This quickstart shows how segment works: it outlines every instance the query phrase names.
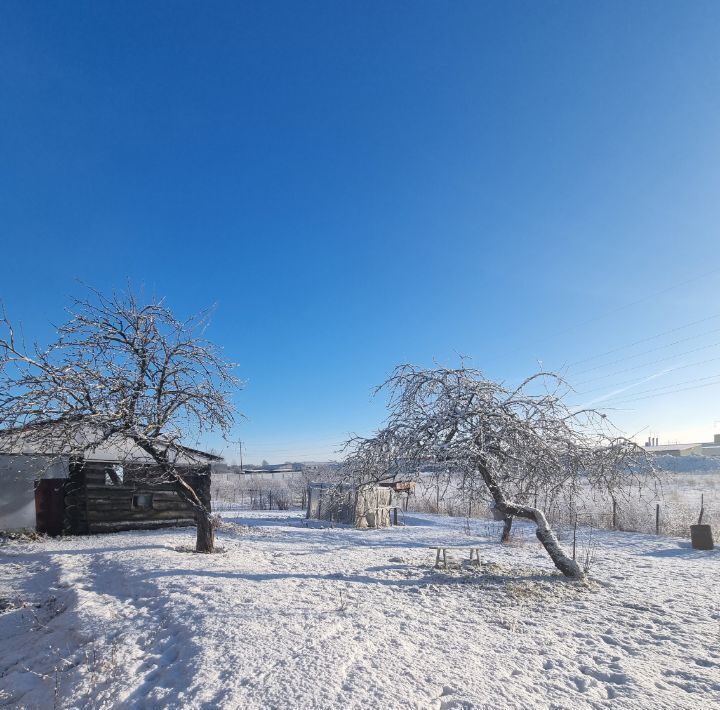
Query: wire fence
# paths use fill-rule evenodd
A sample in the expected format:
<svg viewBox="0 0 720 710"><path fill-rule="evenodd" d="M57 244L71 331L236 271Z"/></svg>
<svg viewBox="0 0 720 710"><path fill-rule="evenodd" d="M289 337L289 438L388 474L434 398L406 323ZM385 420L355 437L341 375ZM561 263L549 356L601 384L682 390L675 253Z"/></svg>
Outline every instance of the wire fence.
<svg viewBox="0 0 720 710"><path fill-rule="evenodd" d="M565 501L550 501L540 505L554 530L561 540L567 539L576 525L600 529L663 535L667 536L689 538L690 526L699 523L702 508L702 523L710 525L715 539L720 539L720 504L715 497L702 503L699 494L696 502L688 500L628 498L614 501L610 499L569 502ZM494 517L491 500L477 501L471 504L459 496L448 497L442 501L411 497L409 507L411 511L443 514L451 516L490 521ZM490 529L499 536L503 523L492 521Z"/></svg>
<svg viewBox="0 0 720 710"><path fill-rule="evenodd" d="M702 484L708 491L704 494L697 486L698 480L682 480L682 485L667 490L662 498L642 497L629 491L614 500L606 496L594 496L588 491L572 500L544 498L525 502L541 507L560 539L566 540L575 526L689 538L690 526L699 523L701 507L703 511L702 522L711 526L714 538L720 541L720 490L715 490L714 480L703 479ZM250 486L214 485L211 490L213 511L218 513L260 510L279 510L302 509L306 507L306 489L301 486L291 486L278 482L263 482ZM418 486L415 494L408 499L408 511L432 513L485 521L492 525L493 534L502 529L502 524L493 522L492 501L488 498L477 498L469 500L463 491L449 487L439 495L435 486L425 488Z"/></svg>
<svg viewBox="0 0 720 710"><path fill-rule="evenodd" d="M234 487L225 487L211 488L212 511L217 513L228 512L235 512L259 510L287 510L304 507L304 491L295 491L283 486Z"/></svg>

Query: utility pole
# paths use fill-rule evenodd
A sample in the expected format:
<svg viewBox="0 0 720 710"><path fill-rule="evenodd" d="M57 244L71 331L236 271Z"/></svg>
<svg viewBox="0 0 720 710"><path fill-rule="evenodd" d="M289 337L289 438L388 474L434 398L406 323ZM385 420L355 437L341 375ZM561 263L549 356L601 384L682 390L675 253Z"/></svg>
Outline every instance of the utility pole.
<svg viewBox="0 0 720 710"><path fill-rule="evenodd" d="M239 442L240 452L240 472L241 474L243 473L243 469L242 450L242 441Z"/></svg>

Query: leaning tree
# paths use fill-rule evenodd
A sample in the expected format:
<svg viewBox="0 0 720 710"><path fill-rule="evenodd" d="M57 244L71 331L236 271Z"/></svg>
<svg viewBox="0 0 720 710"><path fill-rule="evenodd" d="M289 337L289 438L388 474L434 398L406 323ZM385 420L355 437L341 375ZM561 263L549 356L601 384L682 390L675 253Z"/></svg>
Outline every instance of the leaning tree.
<svg viewBox="0 0 720 710"><path fill-rule="evenodd" d="M182 320L177 319L161 299L143 303L130 291L105 295L91 288L89 297L71 302L68 321L57 329L57 340L47 347L27 346L13 328L4 311L0 323L6 332L0 338L0 425L3 448L25 447L74 457L107 445L116 447L131 463L140 457L153 463L139 469L149 482L168 482L194 510L197 523L197 552L213 551L214 527L210 509L184 475L179 464L203 460L197 451L184 445L199 440L211 430L229 437L236 413L231 396L240 383L233 373L235 365L225 360L220 349L203 336L208 322L208 312Z"/></svg>
<svg viewBox="0 0 720 710"><path fill-rule="evenodd" d="M653 468L643 449L626 438L615 435L605 415L593 409L572 410L564 399L569 390L559 375L543 372L531 376L514 389L486 378L479 370L465 367L425 369L402 364L377 391L387 390L389 415L386 426L373 437L351 439L349 463L360 475L380 476L404 469L418 471L429 464L461 476L465 490L475 490L482 485L492 497L495 509L505 518L507 535L513 516L534 521L536 534L557 568L568 577L579 578L584 575L578 564L563 552L545 514L527 494L542 489L557 495L572 494L584 486L616 495L632 484L643 485Z"/></svg>

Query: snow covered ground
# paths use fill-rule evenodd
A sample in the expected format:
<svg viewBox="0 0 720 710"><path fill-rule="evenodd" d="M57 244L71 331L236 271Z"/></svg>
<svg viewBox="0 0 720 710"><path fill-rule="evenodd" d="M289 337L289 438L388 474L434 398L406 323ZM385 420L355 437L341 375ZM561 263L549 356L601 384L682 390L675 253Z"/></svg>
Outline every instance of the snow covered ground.
<svg viewBox="0 0 720 710"><path fill-rule="evenodd" d="M307 526L298 513L244 513L217 535L225 554L197 555L176 549L192 543L194 530L184 529L9 543L0 548L0 706L26 708L463 708L711 708L720 705L720 552L695 552L684 541L627 533L595 533L595 557L588 583L568 582L555 575L547 557L530 534L518 534L518 543L503 547L484 536L488 525L428 515L414 516L409 526L373 531ZM434 570L433 542L465 544L472 540L481 547L481 567L444 570Z"/></svg>

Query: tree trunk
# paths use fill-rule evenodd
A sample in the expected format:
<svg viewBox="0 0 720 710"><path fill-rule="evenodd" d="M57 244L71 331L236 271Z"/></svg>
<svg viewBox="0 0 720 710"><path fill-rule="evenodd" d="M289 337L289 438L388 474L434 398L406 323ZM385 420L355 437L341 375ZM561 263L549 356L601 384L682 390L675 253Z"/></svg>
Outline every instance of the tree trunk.
<svg viewBox="0 0 720 710"><path fill-rule="evenodd" d="M513 516L506 516L503 520L503 530L501 538L501 543L506 543L510 541L510 536L513 520Z"/></svg>
<svg viewBox="0 0 720 710"><path fill-rule="evenodd" d="M215 535L214 526L209 512L202 510L198 510L196 514L197 527L196 548L196 552L209 553L214 552L214 547Z"/></svg>
<svg viewBox="0 0 720 710"><path fill-rule="evenodd" d="M536 536L546 550L556 567L560 571L567 577L575 579L582 579L584 575L578 564L564 553L544 514L539 508L521 505L506 500L503 492L494 477L484 464L479 464L478 470L493 497L496 509L506 515L505 524L509 531L506 520L515 516L529 519L536 523Z"/></svg>
<svg viewBox="0 0 720 710"><path fill-rule="evenodd" d="M542 511L538 509L529 509L534 511L534 516L525 516L535 521L537 525L536 536L548 553L557 568L567 577L582 579L584 575L578 564L564 553L554 533L550 527Z"/></svg>

